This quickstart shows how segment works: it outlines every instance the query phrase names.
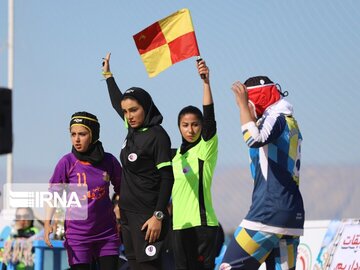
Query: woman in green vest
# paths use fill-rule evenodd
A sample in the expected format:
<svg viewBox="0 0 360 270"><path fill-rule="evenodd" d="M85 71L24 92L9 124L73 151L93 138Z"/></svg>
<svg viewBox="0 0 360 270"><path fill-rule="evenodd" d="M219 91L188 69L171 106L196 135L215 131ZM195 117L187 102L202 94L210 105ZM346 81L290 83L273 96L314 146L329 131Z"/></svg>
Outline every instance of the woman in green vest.
<svg viewBox="0 0 360 270"><path fill-rule="evenodd" d="M201 76L203 83L203 113L196 107L192 106L188 106L182 109L178 116L178 124L180 132L182 136L182 143L172 161L173 167L174 179L175 179L172 191L173 219L173 244L176 270L185 269L190 270L213 269L216 255L216 241L219 224L212 204L211 187L213 175L217 160L218 152L218 138L216 132L216 126L213 101L210 85L209 69L204 60L197 60L197 66L198 72Z"/></svg>

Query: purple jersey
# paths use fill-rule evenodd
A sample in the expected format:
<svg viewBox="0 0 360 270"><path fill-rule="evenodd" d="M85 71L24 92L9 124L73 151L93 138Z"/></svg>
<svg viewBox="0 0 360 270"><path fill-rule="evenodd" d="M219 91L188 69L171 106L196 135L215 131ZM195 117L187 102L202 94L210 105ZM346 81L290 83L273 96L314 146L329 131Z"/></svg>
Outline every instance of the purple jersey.
<svg viewBox="0 0 360 270"><path fill-rule="evenodd" d="M120 190L120 186L122 169L117 159L109 153L105 153L104 158L101 163L94 166L87 162L83 162L77 159L74 154L70 153L60 159L50 180L50 184L87 184L88 188L87 196L88 204L87 220L65 220L66 229L65 236L67 240L79 240L83 242L89 242L105 240L115 240L118 236L116 226L116 218L113 210L113 206L109 195L110 181L113 186L115 193L119 194Z"/></svg>

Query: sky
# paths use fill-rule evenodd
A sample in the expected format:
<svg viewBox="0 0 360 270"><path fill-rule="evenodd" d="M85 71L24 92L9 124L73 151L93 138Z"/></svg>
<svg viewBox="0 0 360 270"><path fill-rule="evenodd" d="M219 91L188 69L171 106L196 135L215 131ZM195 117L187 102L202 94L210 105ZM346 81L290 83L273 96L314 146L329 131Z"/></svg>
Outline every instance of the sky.
<svg viewBox="0 0 360 270"><path fill-rule="evenodd" d="M100 138L106 151L117 157L126 134L126 129L110 103L105 82L101 74L102 57L111 52L111 69L120 88L124 91L132 86L139 86L151 93L154 101L164 116L163 125L170 135L173 147L179 147L181 140L177 125L177 115L181 108L190 104L201 107L202 97L202 84L195 67L195 58L187 59L169 68L154 78L149 78L134 43L132 36L149 25L182 8L188 8L191 13L201 55L209 65L219 138L218 171L235 166L244 167L248 166L247 150L240 131L239 113L231 88L233 81L245 81L249 76L266 75L289 93L287 100L292 103L304 140L302 146L302 165L327 166L360 165L360 127L357 110L359 106L360 92L360 2L347 0L335 1L238 1L212 1L196 0L180 1L139 0L133 1L111 0L104 1L84 0L41 1L37 0L15 0L15 56L13 102L13 131L14 135L13 164L14 182L46 182L50 178L57 161L71 149L68 126L71 114L78 111L88 111L98 116L101 126ZM7 87L7 1L0 0L0 86ZM6 154L0 157L0 184L6 181Z"/></svg>

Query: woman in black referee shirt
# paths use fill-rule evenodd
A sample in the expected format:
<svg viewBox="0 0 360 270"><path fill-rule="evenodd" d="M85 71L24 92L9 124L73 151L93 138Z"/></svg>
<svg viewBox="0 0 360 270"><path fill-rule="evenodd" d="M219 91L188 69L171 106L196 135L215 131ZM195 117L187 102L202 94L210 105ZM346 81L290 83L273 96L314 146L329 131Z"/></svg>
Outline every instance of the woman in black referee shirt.
<svg viewBox="0 0 360 270"><path fill-rule="evenodd" d="M160 256L164 239L168 230L169 219L166 207L170 197L174 179L171 164L171 143L168 135L161 125L163 117L153 102L151 96L143 89L133 86L123 93L119 89L110 71L109 61L110 53L103 59L103 74L106 80L112 105L116 111L125 122L128 132L121 149L120 158L123 168L122 186L120 196L121 231L125 248L125 253L131 269L142 270L161 269Z"/></svg>

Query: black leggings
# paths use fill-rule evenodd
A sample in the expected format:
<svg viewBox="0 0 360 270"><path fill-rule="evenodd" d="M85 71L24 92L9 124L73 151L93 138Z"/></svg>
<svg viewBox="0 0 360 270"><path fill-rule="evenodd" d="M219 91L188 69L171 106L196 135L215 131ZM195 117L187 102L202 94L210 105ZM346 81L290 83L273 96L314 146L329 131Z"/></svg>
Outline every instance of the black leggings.
<svg viewBox="0 0 360 270"><path fill-rule="evenodd" d="M129 264L131 270L161 270L162 268L160 259L156 259L156 260L144 262L140 263L135 260L128 260L128 264Z"/></svg>
<svg viewBox="0 0 360 270"><path fill-rule="evenodd" d="M70 269L73 270L101 270L118 269L118 266L119 258L117 255L113 255L111 256L105 256L97 258L92 264L76 264L71 266Z"/></svg>

